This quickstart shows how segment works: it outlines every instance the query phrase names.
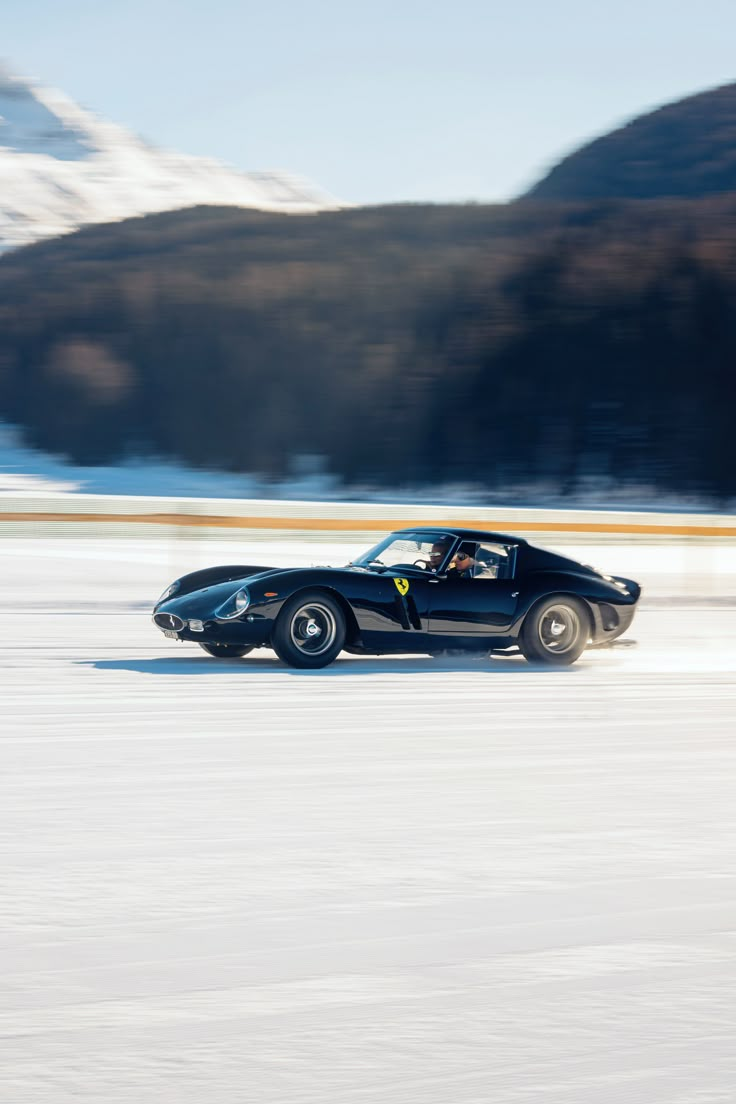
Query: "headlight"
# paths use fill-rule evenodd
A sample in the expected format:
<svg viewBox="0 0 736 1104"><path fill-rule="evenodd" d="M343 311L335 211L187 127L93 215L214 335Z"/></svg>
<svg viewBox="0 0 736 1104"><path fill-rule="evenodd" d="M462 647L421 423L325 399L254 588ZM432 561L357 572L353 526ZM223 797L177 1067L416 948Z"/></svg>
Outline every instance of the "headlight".
<svg viewBox="0 0 736 1104"><path fill-rule="evenodd" d="M178 579L165 589L158 599L155 604L157 606L175 595L180 588L181 583Z"/></svg>
<svg viewBox="0 0 736 1104"><path fill-rule="evenodd" d="M250 605L250 596L247 588L242 588L228 599L216 612L215 616L219 619L224 620L228 620L233 619L241 615Z"/></svg>
<svg viewBox="0 0 736 1104"><path fill-rule="evenodd" d="M239 613L244 612L248 607L250 603L250 596L246 588L244 588L237 592L234 598L235 609Z"/></svg>

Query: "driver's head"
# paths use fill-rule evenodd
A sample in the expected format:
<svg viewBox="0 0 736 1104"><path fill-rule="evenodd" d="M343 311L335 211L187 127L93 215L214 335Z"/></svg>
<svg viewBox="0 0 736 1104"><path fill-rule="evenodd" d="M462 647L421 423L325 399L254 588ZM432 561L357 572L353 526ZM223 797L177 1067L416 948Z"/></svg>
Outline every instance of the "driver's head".
<svg viewBox="0 0 736 1104"><path fill-rule="evenodd" d="M430 566L434 569L439 567L446 555L451 543L450 538L440 539L433 544L429 556Z"/></svg>

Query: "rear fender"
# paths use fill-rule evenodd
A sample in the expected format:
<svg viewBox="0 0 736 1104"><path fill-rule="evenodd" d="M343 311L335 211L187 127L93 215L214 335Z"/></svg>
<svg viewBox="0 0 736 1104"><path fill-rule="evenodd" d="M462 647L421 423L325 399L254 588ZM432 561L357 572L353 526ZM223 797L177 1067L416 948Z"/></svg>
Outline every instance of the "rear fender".
<svg viewBox="0 0 736 1104"><path fill-rule="evenodd" d="M587 575L570 572L537 572L525 579L521 590L513 629L517 634L530 609L541 599L553 596L567 596L576 598L584 603L589 615L591 636L595 638L600 632L599 604L603 602L613 605L622 605L622 593L606 582Z"/></svg>

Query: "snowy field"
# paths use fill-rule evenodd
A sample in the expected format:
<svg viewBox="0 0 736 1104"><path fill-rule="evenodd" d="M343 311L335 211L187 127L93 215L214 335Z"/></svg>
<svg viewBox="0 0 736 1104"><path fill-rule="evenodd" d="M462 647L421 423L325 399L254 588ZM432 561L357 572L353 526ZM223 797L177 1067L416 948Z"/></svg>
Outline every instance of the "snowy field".
<svg viewBox="0 0 736 1104"><path fill-rule="evenodd" d="M520 660L341 659L323 672L290 672L265 651L240 661L215 661L194 646L169 643L149 623L150 601L176 574L211 562L273 562L276 550L265 540L235 550L233 543L9 538L0 541L0 606L5 624L0 649L0 1099L9 1104L600 1104L734 1104L736 1082L736 547L585 547L584 559L640 579L647 588L631 632L639 646L589 654L570 670L537 670ZM290 542L276 562L346 562L354 547Z"/></svg>

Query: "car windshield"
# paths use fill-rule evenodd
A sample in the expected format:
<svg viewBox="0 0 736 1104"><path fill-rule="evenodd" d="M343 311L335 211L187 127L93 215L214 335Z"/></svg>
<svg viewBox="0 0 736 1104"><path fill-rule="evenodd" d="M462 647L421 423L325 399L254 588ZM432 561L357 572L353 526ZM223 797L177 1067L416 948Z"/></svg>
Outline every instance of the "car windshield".
<svg viewBox="0 0 736 1104"><path fill-rule="evenodd" d="M397 568L406 569L414 567L421 570L438 571L446 561L451 548L455 543L455 537L447 532L439 531L434 532L422 531L392 534L353 562L355 566L378 569L385 568Z"/></svg>

